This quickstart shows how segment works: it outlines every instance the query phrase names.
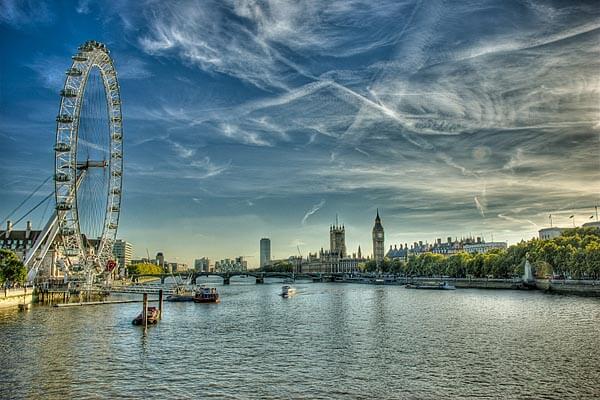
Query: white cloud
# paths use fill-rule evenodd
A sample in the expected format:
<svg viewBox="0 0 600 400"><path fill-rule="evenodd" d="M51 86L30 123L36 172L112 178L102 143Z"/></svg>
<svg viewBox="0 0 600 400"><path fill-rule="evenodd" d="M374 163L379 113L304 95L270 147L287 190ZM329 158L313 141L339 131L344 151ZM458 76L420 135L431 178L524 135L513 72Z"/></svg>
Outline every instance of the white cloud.
<svg viewBox="0 0 600 400"><path fill-rule="evenodd" d="M326 203L324 199L319 202L320 203L315 204L306 212L301 221L301 225L305 225L309 217L311 216L320 210L325 204Z"/></svg>
<svg viewBox="0 0 600 400"><path fill-rule="evenodd" d="M18 29L27 28L37 25L47 25L54 19L54 15L50 10L47 3L44 1L22 0L2 0L0 3L0 23L4 23Z"/></svg>

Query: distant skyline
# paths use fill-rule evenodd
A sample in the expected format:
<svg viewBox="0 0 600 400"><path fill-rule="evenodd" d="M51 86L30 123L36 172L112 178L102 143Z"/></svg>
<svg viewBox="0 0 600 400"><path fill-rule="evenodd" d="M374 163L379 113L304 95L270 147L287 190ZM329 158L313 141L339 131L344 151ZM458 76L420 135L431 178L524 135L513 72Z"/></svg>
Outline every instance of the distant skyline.
<svg viewBox="0 0 600 400"><path fill-rule="evenodd" d="M385 245L472 235L512 243L535 236L538 229L549 226L549 213L555 226L572 227L571 214L579 225L588 221L600 199L600 11L596 1L481 1L476 4L458 2L341 0L337 1L159 1L69 2L0 0L0 145L4 162L0 163L0 218L4 218L24 197L53 173L55 119L65 72L78 45L91 39L106 43L117 66L123 103L125 173L119 237L134 244L136 258L162 251L169 260L191 263L202 256L217 259L246 255L251 266L258 265L260 237L270 237L272 259L329 248L328 229L337 215L345 225L348 253L361 247L365 256L372 252L371 231L377 207L385 230ZM31 219L38 230L50 211L40 209ZM51 181L33 202L52 191Z"/></svg>

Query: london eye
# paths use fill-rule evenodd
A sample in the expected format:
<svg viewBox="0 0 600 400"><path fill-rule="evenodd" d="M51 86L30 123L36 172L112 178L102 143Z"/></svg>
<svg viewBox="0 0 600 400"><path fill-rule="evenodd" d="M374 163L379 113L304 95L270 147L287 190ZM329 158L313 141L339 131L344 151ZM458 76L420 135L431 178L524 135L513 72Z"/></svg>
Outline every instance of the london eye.
<svg viewBox="0 0 600 400"><path fill-rule="evenodd" d="M79 47L77 53L72 56L72 64L67 70L63 88L60 92L60 106L56 121L54 180L54 195L56 203L56 211L25 262L30 266L29 280L33 279L51 243L58 250L60 267L71 276L79 275L84 276L88 284L92 284L96 275L112 271L115 266L113 248L119 223L121 204L123 165L123 134L120 90L114 63L106 46L96 41L88 41Z"/></svg>

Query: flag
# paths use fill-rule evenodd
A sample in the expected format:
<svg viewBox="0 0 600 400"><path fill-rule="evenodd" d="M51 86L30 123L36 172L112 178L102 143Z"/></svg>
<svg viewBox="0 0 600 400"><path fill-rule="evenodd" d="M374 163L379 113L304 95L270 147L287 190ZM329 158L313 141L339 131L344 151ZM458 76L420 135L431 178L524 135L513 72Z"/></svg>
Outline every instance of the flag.
<svg viewBox="0 0 600 400"><path fill-rule="evenodd" d="M594 217L594 215L591 215L589 219L593 219Z"/></svg>
<svg viewBox="0 0 600 400"><path fill-rule="evenodd" d="M572 215L568 218L574 218L574 215Z"/></svg>

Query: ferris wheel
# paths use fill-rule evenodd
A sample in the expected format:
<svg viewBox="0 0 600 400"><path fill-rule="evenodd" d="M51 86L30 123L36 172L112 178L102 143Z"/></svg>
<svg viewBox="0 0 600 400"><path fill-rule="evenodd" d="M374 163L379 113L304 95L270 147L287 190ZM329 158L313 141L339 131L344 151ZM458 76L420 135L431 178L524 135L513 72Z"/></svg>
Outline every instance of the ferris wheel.
<svg viewBox="0 0 600 400"><path fill-rule="evenodd" d="M77 53L72 56L72 66L67 70L64 86L61 92L60 110L56 120L55 163L56 234L58 246L66 267L85 272L90 284L95 274L114 268L113 246L116 239L121 205L123 161L123 135L120 92L116 71L108 50L104 44L89 40L79 47Z"/></svg>

